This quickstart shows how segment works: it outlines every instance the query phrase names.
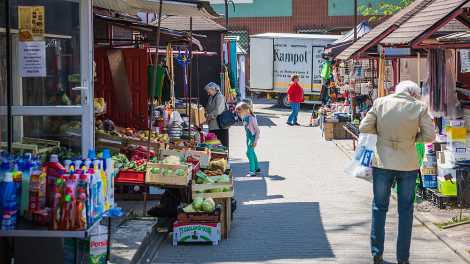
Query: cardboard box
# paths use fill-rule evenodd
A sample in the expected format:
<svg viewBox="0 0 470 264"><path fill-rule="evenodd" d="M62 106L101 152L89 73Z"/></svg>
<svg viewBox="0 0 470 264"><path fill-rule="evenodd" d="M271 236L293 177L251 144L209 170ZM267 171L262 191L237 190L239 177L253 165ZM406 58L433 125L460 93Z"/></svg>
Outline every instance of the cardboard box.
<svg viewBox="0 0 470 264"><path fill-rule="evenodd" d="M107 252L108 238L108 230L106 226L100 225L99 227L93 230L91 235L90 240L78 239L79 248L78 249L78 260L86 260L82 263L90 263L97 264L106 263ZM74 264L75 244L73 238L64 238L63 242L64 248L64 264ZM88 259L90 261L85 261Z"/></svg>
<svg viewBox="0 0 470 264"><path fill-rule="evenodd" d="M334 124L332 123L324 123L324 134L325 140L332 140L333 138L334 133L333 132L333 128Z"/></svg>
<svg viewBox="0 0 470 264"><path fill-rule="evenodd" d="M46 195L46 173L42 173L38 174L35 174L31 175L30 182L29 192L30 192L29 202L29 206L28 210L32 212L39 211L45 209Z"/></svg>
<svg viewBox="0 0 470 264"><path fill-rule="evenodd" d="M445 164L445 158L444 151L440 151L436 153L437 161L439 167L439 164Z"/></svg>
<svg viewBox="0 0 470 264"><path fill-rule="evenodd" d="M178 216L177 217L177 222L180 223L217 223L221 221L222 208L223 207L219 204L218 203L214 211L210 213L202 212L186 212L182 209L187 206L186 204L182 204L178 207L177 212Z"/></svg>
<svg viewBox="0 0 470 264"><path fill-rule="evenodd" d="M176 245L181 242L212 242L212 245L217 245L221 239L221 227L220 223L181 223L175 222L173 225L173 245Z"/></svg>
<svg viewBox="0 0 470 264"><path fill-rule="evenodd" d="M205 109L202 107L198 108L200 109L191 109L191 118L190 123L192 123L198 126L206 121L205 118ZM175 109L179 112L178 113L182 114L183 113L188 115L189 116L187 109ZM199 115L198 117L198 113L199 111Z"/></svg>
<svg viewBox="0 0 470 264"><path fill-rule="evenodd" d="M197 151L191 150L187 150L185 153L185 158L187 159L191 158L197 160L201 162L200 167L203 168L209 168L209 166L211 158L211 151L209 150L206 151L208 152Z"/></svg>

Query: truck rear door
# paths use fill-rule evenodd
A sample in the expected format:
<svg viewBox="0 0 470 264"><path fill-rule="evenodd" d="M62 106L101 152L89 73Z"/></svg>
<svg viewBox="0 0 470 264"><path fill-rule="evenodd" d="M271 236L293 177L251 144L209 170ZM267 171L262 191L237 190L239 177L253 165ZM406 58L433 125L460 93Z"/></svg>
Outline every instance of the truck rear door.
<svg viewBox="0 0 470 264"><path fill-rule="evenodd" d="M273 43L274 43L273 39L267 38L251 38L250 51L250 88L252 89L273 90L273 77L274 55L273 57L274 50Z"/></svg>

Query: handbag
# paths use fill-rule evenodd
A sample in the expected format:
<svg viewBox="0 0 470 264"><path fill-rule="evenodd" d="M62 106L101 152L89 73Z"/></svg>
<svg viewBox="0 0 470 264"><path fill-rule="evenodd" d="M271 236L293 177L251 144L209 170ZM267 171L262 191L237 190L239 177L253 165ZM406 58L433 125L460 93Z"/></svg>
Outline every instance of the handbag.
<svg viewBox="0 0 470 264"><path fill-rule="evenodd" d="M221 114L217 116L217 123L221 130L222 129L227 129L231 126L235 124L237 122L233 113L233 112L228 109L226 101L224 95L225 109Z"/></svg>

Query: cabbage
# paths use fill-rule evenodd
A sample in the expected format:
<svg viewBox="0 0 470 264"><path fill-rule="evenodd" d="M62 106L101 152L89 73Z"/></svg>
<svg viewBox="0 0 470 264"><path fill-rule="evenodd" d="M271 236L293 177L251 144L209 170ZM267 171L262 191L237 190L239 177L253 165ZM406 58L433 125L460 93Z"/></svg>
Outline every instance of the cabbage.
<svg viewBox="0 0 470 264"><path fill-rule="evenodd" d="M194 208L193 204L191 204L183 208L183 211L186 212L196 212L198 211Z"/></svg>
<svg viewBox="0 0 470 264"><path fill-rule="evenodd" d="M216 183L210 178L208 177L204 179L203 184L211 184Z"/></svg>
<svg viewBox="0 0 470 264"><path fill-rule="evenodd" d="M201 208L203 204L203 202L204 202L202 197L196 197L193 201L192 206L197 210L201 209Z"/></svg>
<svg viewBox="0 0 470 264"><path fill-rule="evenodd" d="M217 181L219 183L226 182L230 182L230 179L228 175L223 175L219 177ZM224 187L222 191L225 192L229 192L230 190L230 188L228 187L225 188Z"/></svg>
<svg viewBox="0 0 470 264"><path fill-rule="evenodd" d="M163 164L169 164L176 165L180 165L180 158L176 156L169 156L167 157L163 160Z"/></svg>
<svg viewBox="0 0 470 264"><path fill-rule="evenodd" d="M203 208L204 212L213 212L215 209L215 203L211 197L210 197L206 199L205 199L202 205L202 210Z"/></svg>

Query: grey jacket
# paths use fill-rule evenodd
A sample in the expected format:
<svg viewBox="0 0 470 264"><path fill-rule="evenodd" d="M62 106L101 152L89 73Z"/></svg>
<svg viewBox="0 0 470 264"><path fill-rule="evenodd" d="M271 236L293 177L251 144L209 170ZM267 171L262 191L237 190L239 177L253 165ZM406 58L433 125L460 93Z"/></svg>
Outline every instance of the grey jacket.
<svg viewBox="0 0 470 264"><path fill-rule="evenodd" d="M217 130L221 129L218 125L217 120L217 116L221 114L222 114L226 107L225 98L219 91L216 95L210 97L208 101L207 105L205 109L205 114L209 114L209 120L208 122L209 130Z"/></svg>

